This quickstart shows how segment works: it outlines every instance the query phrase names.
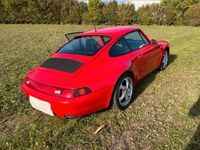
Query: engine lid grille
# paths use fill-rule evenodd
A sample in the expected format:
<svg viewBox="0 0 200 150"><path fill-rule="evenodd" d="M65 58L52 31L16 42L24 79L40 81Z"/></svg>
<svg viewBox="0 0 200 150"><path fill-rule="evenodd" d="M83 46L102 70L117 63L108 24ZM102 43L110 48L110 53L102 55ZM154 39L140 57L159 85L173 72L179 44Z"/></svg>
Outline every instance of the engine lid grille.
<svg viewBox="0 0 200 150"><path fill-rule="evenodd" d="M48 59L40 66L46 68L53 69L66 72L72 73L76 71L83 63L79 61L69 59L57 58L50 58Z"/></svg>

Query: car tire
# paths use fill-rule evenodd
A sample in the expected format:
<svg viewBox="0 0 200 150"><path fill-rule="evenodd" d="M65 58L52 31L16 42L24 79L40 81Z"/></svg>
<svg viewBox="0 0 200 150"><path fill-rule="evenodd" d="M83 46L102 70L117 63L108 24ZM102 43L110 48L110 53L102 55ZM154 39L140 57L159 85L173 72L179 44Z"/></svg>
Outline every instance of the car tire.
<svg viewBox="0 0 200 150"><path fill-rule="evenodd" d="M113 104L113 107L118 109L121 110L125 110L128 106L129 108L129 106L133 100L134 90L135 88L133 80L133 76L130 74L125 74L121 76L116 85L114 91L112 100Z"/></svg>
<svg viewBox="0 0 200 150"><path fill-rule="evenodd" d="M169 53L166 49L163 54L162 59L160 65L159 70L165 70L167 67L169 63Z"/></svg>

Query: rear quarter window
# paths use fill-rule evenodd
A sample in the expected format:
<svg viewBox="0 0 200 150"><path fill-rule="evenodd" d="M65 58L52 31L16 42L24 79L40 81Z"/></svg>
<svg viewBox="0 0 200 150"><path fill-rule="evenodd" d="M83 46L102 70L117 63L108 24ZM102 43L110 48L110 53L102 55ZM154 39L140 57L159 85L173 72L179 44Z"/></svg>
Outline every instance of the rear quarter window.
<svg viewBox="0 0 200 150"><path fill-rule="evenodd" d="M119 56L127 53L130 52L130 49L126 42L124 38L120 38L122 39L118 40L110 50L109 53L110 56Z"/></svg>
<svg viewBox="0 0 200 150"><path fill-rule="evenodd" d="M144 44L145 45L144 41L141 36L139 32L137 31L133 31L135 32L130 33L125 36L124 37L131 49L131 50L135 50L140 48L142 44L143 45Z"/></svg>

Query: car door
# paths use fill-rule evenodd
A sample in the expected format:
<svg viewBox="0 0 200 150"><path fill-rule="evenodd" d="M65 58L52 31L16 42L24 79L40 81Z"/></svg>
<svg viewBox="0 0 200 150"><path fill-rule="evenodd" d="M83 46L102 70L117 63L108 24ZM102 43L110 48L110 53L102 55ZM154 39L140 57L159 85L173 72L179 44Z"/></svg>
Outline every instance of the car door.
<svg viewBox="0 0 200 150"><path fill-rule="evenodd" d="M147 73L151 72L159 67L159 60L161 52L161 49L159 45L155 43L150 42L144 35L141 31L138 31L140 34L145 43L146 47L144 48L146 48L146 52L150 54L148 54L149 60L149 64L147 64L148 68L149 68L149 72Z"/></svg>
<svg viewBox="0 0 200 150"><path fill-rule="evenodd" d="M141 75L143 71L141 70L144 68L140 67L141 68L137 67L138 66L143 66L143 61L138 61L136 68L135 65L133 68L132 64L133 60L133 55L131 50L128 44L124 38L125 37L121 37L111 48L109 51L109 56L113 57L110 59L112 63L109 64L116 64L117 67L118 65L118 69L123 71L125 69L132 69L136 76L140 76ZM135 52L134 56L136 56L136 54L139 58L140 54L139 51L135 51L134 54ZM120 68L122 69L119 69Z"/></svg>
<svg viewBox="0 0 200 150"><path fill-rule="evenodd" d="M139 32L140 31L134 31L124 36L124 38L126 41L132 52L133 53L131 53L134 65L137 69L136 69L138 73L138 79L140 79L144 77L145 75L149 73L151 69L149 64L151 64L152 59L151 61L150 55L151 55L148 47L148 43L145 43L145 42ZM135 69L134 67L133 69Z"/></svg>

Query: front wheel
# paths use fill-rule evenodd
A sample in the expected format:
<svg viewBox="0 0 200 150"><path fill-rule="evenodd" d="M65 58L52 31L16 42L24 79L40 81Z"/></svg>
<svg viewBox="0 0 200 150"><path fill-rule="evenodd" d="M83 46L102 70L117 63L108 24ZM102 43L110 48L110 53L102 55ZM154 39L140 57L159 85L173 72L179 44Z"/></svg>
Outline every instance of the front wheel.
<svg viewBox="0 0 200 150"><path fill-rule="evenodd" d="M159 69L161 70L165 70L167 68L169 61L169 53L166 49L163 54L161 63Z"/></svg>
<svg viewBox="0 0 200 150"><path fill-rule="evenodd" d="M113 100L113 106L118 109L123 110L127 108L131 103L133 99L134 88L135 88L133 81L133 77L131 75L127 74L126 74L122 76L118 81L114 91Z"/></svg>

